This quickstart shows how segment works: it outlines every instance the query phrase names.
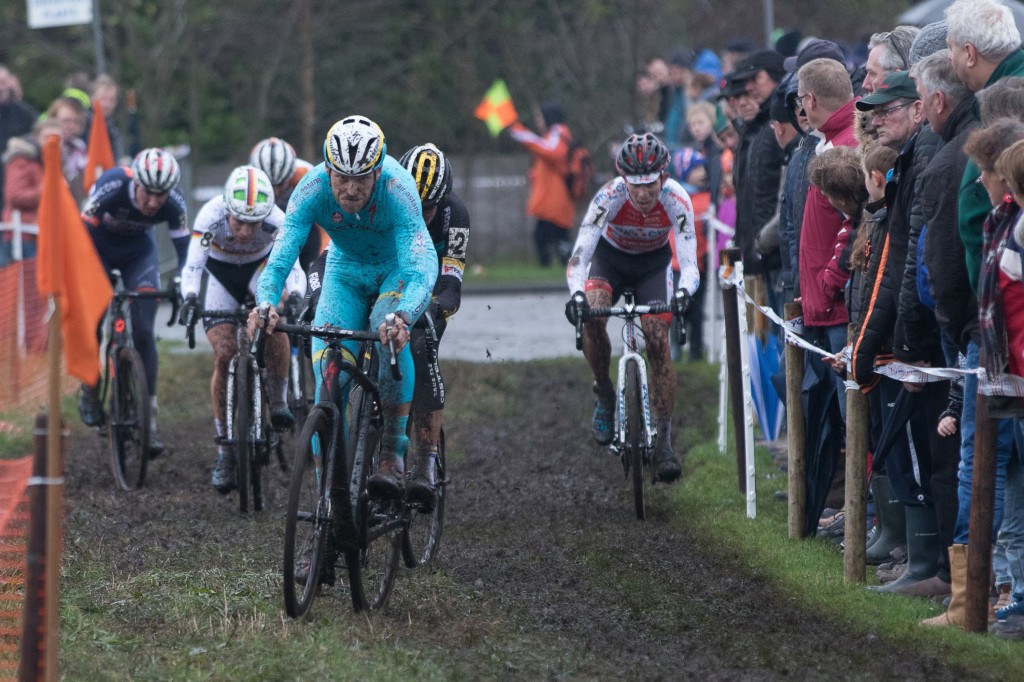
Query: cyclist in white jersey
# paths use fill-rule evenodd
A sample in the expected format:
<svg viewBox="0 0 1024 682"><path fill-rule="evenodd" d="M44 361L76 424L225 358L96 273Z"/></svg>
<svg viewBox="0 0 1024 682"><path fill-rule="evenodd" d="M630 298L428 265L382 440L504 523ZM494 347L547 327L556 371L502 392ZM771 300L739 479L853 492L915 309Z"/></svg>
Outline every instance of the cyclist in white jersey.
<svg viewBox="0 0 1024 682"><path fill-rule="evenodd" d="M269 177L261 170L252 166L241 166L232 171L225 185L223 194L208 201L200 210L195 221L182 276L182 293L185 299L179 320L184 325L201 302L204 310L234 310L245 304L247 298L254 297L256 283L274 243L284 223L284 212L275 205L274 194ZM205 318L204 327L216 357L210 387L216 435L219 439L225 436L225 403L228 366L236 351L236 320L225 318ZM286 401L289 346L287 335L269 335L265 348L269 379L268 391L271 398L271 420L276 429L288 428L295 422ZM220 444L211 483L220 493L226 493L235 487L235 457L230 449ZM290 295L302 296L305 292L305 276L297 262L287 279L286 288Z"/></svg>
<svg viewBox="0 0 1024 682"><path fill-rule="evenodd" d="M620 175L600 189L588 207L567 267L567 279L572 297L566 305L566 316L573 324L587 307L610 307L626 287L634 288L637 304L672 303L673 314L642 316L641 321L652 371L652 408L657 430L654 454L655 471L660 481L672 482L681 476L681 467L672 449L672 414L675 406L676 378L671 358L669 335L672 315L683 316L699 283L693 210L690 198L680 184L667 176L669 157L666 146L653 134L631 135L621 147L615 164ZM605 318L588 319L584 325L583 352L594 374L597 402L592 425L592 435L601 444L610 443L613 437L615 396L610 377L611 346ZM679 289L674 289L671 265L672 253L669 239L674 239L680 267Z"/></svg>

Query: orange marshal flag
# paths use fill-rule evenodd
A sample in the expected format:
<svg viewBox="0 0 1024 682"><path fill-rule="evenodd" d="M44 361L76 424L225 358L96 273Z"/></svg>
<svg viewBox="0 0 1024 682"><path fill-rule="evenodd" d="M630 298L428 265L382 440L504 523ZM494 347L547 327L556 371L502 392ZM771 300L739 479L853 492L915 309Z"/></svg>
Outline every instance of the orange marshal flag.
<svg viewBox="0 0 1024 682"><path fill-rule="evenodd" d="M93 115L87 147L87 161L83 176L83 184L85 191L89 192L96 181L103 172L114 167L115 163L111 144L103 110L98 102L93 102Z"/></svg>
<svg viewBox="0 0 1024 682"><path fill-rule="evenodd" d="M37 284L40 294L61 298L63 346L67 372L85 383L94 385L99 379L99 343L97 337L97 327L109 304L113 293L109 279L80 216L79 209L63 177L59 137L51 136L46 140L43 151L44 175L38 214L38 228Z"/></svg>
<svg viewBox="0 0 1024 682"><path fill-rule="evenodd" d="M491 86L474 112L475 117L485 122L492 136L497 137L503 129L517 120L518 116L504 80L498 79Z"/></svg>

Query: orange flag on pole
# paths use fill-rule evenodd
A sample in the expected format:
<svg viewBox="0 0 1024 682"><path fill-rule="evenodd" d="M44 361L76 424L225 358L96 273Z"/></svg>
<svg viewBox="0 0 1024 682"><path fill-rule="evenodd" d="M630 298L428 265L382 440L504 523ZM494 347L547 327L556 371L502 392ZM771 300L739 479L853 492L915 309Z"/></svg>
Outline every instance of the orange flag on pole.
<svg viewBox="0 0 1024 682"><path fill-rule="evenodd" d="M511 97L504 81L498 78L491 86L474 112L475 117L485 122L492 136L497 137L503 129L517 120L518 116Z"/></svg>
<svg viewBox="0 0 1024 682"><path fill-rule="evenodd" d="M84 383L94 385L99 379L99 344L96 331L112 297L112 287L92 241L81 219L78 207L63 176L59 137L51 136L46 140L43 151L44 175L37 220L39 229L37 265L37 283L40 294L61 298L63 345L66 370Z"/></svg>
<svg viewBox="0 0 1024 682"><path fill-rule="evenodd" d="M111 144L103 110L98 102L93 102L93 115L87 147L87 161L83 176L83 184L85 191L89 192L96 181L103 172L114 167L115 163Z"/></svg>

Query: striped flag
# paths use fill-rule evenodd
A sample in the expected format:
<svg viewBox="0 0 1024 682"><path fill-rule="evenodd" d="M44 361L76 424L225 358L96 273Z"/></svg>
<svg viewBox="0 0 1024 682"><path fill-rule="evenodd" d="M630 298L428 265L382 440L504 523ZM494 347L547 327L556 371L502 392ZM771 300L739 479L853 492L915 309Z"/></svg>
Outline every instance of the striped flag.
<svg viewBox="0 0 1024 682"><path fill-rule="evenodd" d="M503 129L517 120L518 116L504 80L498 79L491 86L474 112L475 117L485 122L492 136L497 137Z"/></svg>

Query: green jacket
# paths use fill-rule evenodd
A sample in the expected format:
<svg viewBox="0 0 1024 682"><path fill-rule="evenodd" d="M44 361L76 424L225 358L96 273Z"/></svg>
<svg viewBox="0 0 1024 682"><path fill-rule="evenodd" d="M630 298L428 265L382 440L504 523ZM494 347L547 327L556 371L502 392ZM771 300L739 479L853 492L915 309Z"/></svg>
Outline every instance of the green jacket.
<svg viewBox="0 0 1024 682"><path fill-rule="evenodd" d="M960 236L965 248L967 269L972 288L976 294L980 266L982 247L982 231L984 219L992 209L986 190L980 182L980 170L974 160L969 160L959 189L958 208L958 220ZM997 67L987 82L986 87L1005 77L1016 76L1024 77L1024 51L1017 50L1006 57Z"/></svg>

